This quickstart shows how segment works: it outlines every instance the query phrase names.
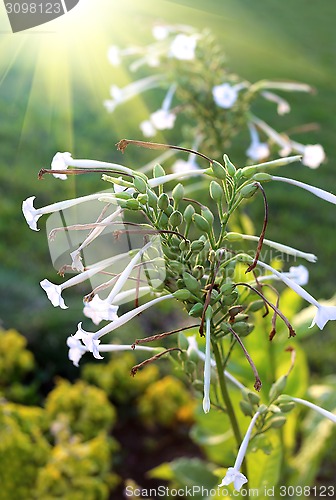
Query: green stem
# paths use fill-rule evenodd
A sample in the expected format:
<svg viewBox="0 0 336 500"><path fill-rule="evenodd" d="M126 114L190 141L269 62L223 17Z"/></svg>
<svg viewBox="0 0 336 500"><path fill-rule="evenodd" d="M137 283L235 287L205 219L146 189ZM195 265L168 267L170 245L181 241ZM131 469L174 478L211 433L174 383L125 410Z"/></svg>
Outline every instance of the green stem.
<svg viewBox="0 0 336 500"><path fill-rule="evenodd" d="M234 409L231 401L224 374L224 369L218 346L216 342L212 342L213 353L215 357L216 365L221 393L225 404L228 416L230 420L234 436L237 444L237 448L239 449L242 439L240 431ZM247 478L248 476L247 469L246 458L245 458L242 465L242 472ZM248 488L246 491L248 492Z"/></svg>

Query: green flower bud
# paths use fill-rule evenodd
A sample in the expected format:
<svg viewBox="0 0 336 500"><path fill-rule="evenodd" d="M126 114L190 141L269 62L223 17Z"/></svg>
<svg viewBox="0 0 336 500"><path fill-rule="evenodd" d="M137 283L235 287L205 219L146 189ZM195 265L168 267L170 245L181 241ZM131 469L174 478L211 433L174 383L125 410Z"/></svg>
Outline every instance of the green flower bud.
<svg viewBox="0 0 336 500"><path fill-rule="evenodd" d="M227 295L222 298L221 303L226 306L230 306L234 304L238 298L238 292L235 290L234 290L231 295Z"/></svg>
<svg viewBox="0 0 336 500"><path fill-rule="evenodd" d="M176 283L176 284L179 290L180 289L184 289L185 287L185 285L183 279L178 279Z"/></svg>
<svg viewBox="0 0 336 500"><path fill-rule="evenodd" d="M224 295L231 295L232 293L235 289L235 285L231 283L224 283L220 288L221 293Z"/></svg>
<svg viewBox="0 0 336 500"><path fill-rule="evenodd" d="M253 196L256 192L258 188L255 184L248 184L241 189L240 194L242 198L249 198Z"/></svg>
<svg viewBox="0 0 336 500"><path fill-rule="evenodd" d="M166 193L162 193L159 198L158 201L158 206L161 210L165 210L169 206L170 202L168 195Z"/></svg>
<svg viewBox="0 0 336 500"><path fill-rule="evenodd" d="M149 198L147 194L140 194L137 199L138 200L140 204L145 205L149 202L148 201Z"/></svg>
<svg viewBox="0 0 336 500"><path fill-rule="evenodd" d="M227 232L225 239L227 239L229 241L234 241L234 242L238 241L242 241L243 239L242 235L239 233L233 232L229 232L228 234Z"/></svg>
<svg viewBox="0 0 336 500"><path fill-rule="evenodd" d="M156 164L153 169L153 177L158 178L156 177L161 177L166 175L166 173L162 166L158 164Z"/></svg>
<svg viewBox="0 0 336 500"><path fill-rule="evenodd" d="M268 407L264 404L261 404L258 408L258 412L261 414L263 414L267 412L268 411Z"/></svg>
<svg viewBox="0 0 336 500"><path fill-rule="evenodd" d="M182 276L185 283L186 288L191 292L196 294L200 292L200 285L197 279L193 276L186 272L184 272Z"/></svg>
<svg viewBox="0 0 336 500"><path fill-rule="evenodd" d="M179 332L178 337L178 347L182 350L186 350L188 349L189 345L188 341L185 335L181 332Z"/></svg>
<svg viewBox="0 0 336 500"><path fill-rule="evenodd" d="M125 204L127 209L132 210L139 210L141 208L139 203L138 200L134 199L128 199Z"/></svg>
<svg viewBox="0 0 336 500"><path fill-rule="evenodd" d="M212 164L212 170L214 174L218 179L225 180L226 178L227 173L223 165L216 161L213 161Z"/></svg>
<svg viewBox="0 0 336 500"><path fill-rule="evenodd" d="M269 392L269 397L270 401L273 401L280 396L283 392L286 386L287 380L287 375L283 375L273 384Z"/></svg>
<svg viewBox="0 0 336 500"><path fill-rule="evenodd" d="M192 376L195 372L196 368L196 364L192 359L191 361L190 356L185 363L184 366L184 370L186 374Z"/></svg>
<svg viewBox="0 0 336 500"><path fill-rule="evenodd" d="M201 317L203 312L204 306L202 303L197 303L193 305L188 314L193 317Z"/></svg>
<svg viewBox="0 0 336 500"><path fill-rule="evenodd" d="M245 400L243 400L239 402L240 407L242 411L245 416L249 416L253 417L254 413L254 410L252 404L251 404Z"/></svg>
<svg viewBox="0 0 336 500"><path fill-rule="evenodd" d="M246 167L241 170L243 177L248 179L255 175L258 171L258 169L256 167L252 166L248 167Z"/></svg>
<svg viewBox="0 0 336 500"><path fill-rule="evenodd" d="M248 315L246 314L236 314L234 317L235 323L238 323L243 321L247 321L248 317ZM243 306L233 306L233 309L237 308L241 308ZM231 311L232 307L229 312L231 315Z"/></svg>
<svg viewBox="0 0 336 500"><path fill-rule="evenodd" d="M186 222L189 223L192 221L192 217L195 212L195 210L193 206L189 204L186 208L183 215Z"/></svg>
<svg viewBox="0 0 336 500"><path fill-rule="evenodd" d="M113 196L118 200L125 200L125 201L130 199L134 199L132 195L128 193L124 192L119 192L121 193L117 193Z"/></svg>
<svg viewBox="0 0 336 500"><path fill-rule="evenodd" d="M173 211L169 218L169 224L173 227L177 227L181 225L183 221L183 217L180 211Z"/></svg>
<svg viewBox="0 0 336 500"><path fill-rule="evenodd" d="M180 200L181 201L184 196L184 188L182 184L180 183L179 182L174 188L172 192L172 196L176 204L179 204Z"/></svg>
<svg viewBox="0 0 336 500"><path fill-rule="evenodd" d="M188 251L190 248L190 241L188 240L182 240L179 245L179 247L182 252L184 251Z"/></svg>
<svg viewBox="0 0 336 500"><path fill-rule="evenodd" d="M226 334L230 332L231 330L231 325L225 322L222 322L220 326L221 330Z"/></svg>
<svg viewBox="0 0 336 500"><path fill-rule="evenodd" d="M160 222L160 227L164 229L168 228L168 223L169 219L167 215L165 213L161 213Z"/></svg>
<svg viewBox="0 0 336 500"><path fill-rule="evenodd" d="M280 405L279 406L282 413L287 413L291 411L295 408L295 403L293 402L290 402L286 403L280 403Z"/></svg>
<svg viewBox="0 0 336 500"><path fill-rule="evenodd" d="M286 422L286 417L284 416L276 416L271 419L269 423L270 428L275 428L277 429L282 427Z"/></svg>
<svg viewBox="0 0 336 500"><path fill-rule="evenodd" d="M201 214L207 221L210 225L211 226L213 226L214 221L214 217L211 211L211 210L206 207L205 207L201 209Z"/></svg>
<svg viewBox="0 0 336 500"><path fill-rule="evenodd" d="M256 393L251 391L248 391L247 396L252 405L259 405L260 401L260 397L259 394Z"/></svg>
<svg viewBox="0 0 336 500"><path fill-rule="evenodd" d="M193 253L197 253L203 250L205 245L204 241L203 241L199 239L192 242L190 247L192 252Z"/></svg>
<svg viewBox="0 0 336 500"><path fill-rule="evenodd" d="M264 302L263 300L258 300L249 304L248 309L249 311L254 312L255 312L263 308L265 303Z"/></svg>
<svg viewBox="0 0 336 500"><path fill-rule="evenodd" d="M217 203L220 203L222 199L223 195L223 190L221 186L215 181L211 181L209 189L211 198Z"/></svg>
<svg viewBox="0 0 336 500"><path fill-rule="evenodd" d="M196 213L195 213L192 218L195 223L195 224L199 230L208 234L211 232L211 227L208 221L202 216Z"/></svg>
<svg viewBox="0 0 336 500"><path fill-rule="evenodd" d="M147 190L147 184L144 179L143 179L140 177L135 177L133 180L134 188L142 194L146 194Z"/></svg>
<svg viewBox="0 0 336 500"><path fill-rule="evenodd" d="M153 191L149 189L147 190L148 200L148 204L151 208L155 208L156 210L158 203L158 198L154 191Z"/></svg>
<svg viewBox="0 0 336 500"><path fill-rule="evenodd" d="M253 180L260 181L264 181L264 182L273 180L272 179L272 176L270 174L261 172L257 172L253 177Z"/></svg>
<svg viewBox="0 0 336 500"><path fill-rule="evenodd" d="M173 293L173 295L176 299L181 301L185 301L190 299L192 294L191 293L189 290L185 289L179 289Z"/></svg>
<svg viewBox="0 0 336 500"><path fill-rule="evenodd" d="M198 265L197 266L196 265L192 271L192 275L197 279L201 279L203 276L205 272L204 266Z"/></svg>
<svg viewBox="0 0 336 500"><path fill-rule="evenodd" d="M231 177L234 177L236 173L236 168L232 162L230 161L229 157L225 154L224 153L223 157L225 164L225 166L228 172Z"/></svg>
<svg viewBox="0 0 336 500"><path fill-rule="evenodd" d="M174 250L170 247L163 245L162 246L162 250L164 254L168 259L173 260L171 259L176 259L177 253L173 251Z"/></svg>
<svg viewBox="0 0 336 500"><path fill-rule="evenodd" d="M183 272L184 268L184 266L181 262L174 260L170 260L169 263L169 268L174 272L179 275Z"/></svg>

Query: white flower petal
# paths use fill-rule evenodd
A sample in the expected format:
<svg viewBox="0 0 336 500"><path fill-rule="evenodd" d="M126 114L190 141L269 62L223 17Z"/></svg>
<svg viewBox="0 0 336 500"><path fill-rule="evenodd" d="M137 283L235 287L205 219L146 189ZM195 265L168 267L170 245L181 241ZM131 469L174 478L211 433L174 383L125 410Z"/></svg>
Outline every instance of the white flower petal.
<svg viewBox="0 0 336 500"><path fill-rule="evenodd" d="M65 304L64 300L61 295L62 291L62 289L61 285L56 285L52 283L49 280L45 279L40 282L40 285L46 293L48 298L51 302L54 307L59 307L63 309L67 309L68 308Z"/></svg>
<svg viewBox="0 0 336 500"><path fill-rule="evenodd" d="M35 231L40 231L37 227L37 222L39 218L40 218L42 214L39 214L35 208L34 209L33 203L36 197L32 196L23 201L22 206L22 211L25 218L30 228Z"/></svg>
<svg viewBox="0 0 336 500"><path fill-rule="evenodd" d="M176 118L175 114L170 112L163 109L160 109L150 115L150 120L154 128L158 130L173 129Z"/></svg>
<svg viewBox="0 0 336 500"><path fill-rule="evenodd" d="M315 316L310 327L310 328L314 326L315 324L322 330L326 324L329 320L336 320L336 307L334 306L323 306L319 304L317 307L317 311Z"/></svg>
<svg viewBox="0 0 336 500"><path fill-rule="evenodd" d="M196 40L195 36L190 36L183 34L178 34L175 38L171 44L169 53L171 57L173 57L179 60L192 60L195 58Z"/></svg>
<svg viewBox="0 0 336 500"><path fill-rule="evenodd" d="M71 153L67 152L57 152L54 156L51 163L51 169L54 170L67 170L69 163L72 159ZM66 180L68 175L64 174L53 174L54 177L62 180Z"/></svg>
<svg viewBox="0 0 336 500"><path fill-rule="evenodd" d="M235 103L238 97L238 89L228 83L224 83L213 87L212 92L214 100L217 106L222 108L227 109L231 108Z"/></svg>
<svg viewBox="0 0 336 500"><path fill-rule="evenodd" d="M84 315L92 320L94 324L98 325L102 320L109 321L115 321L118 317L117 313L118 309L118 306L113 305L106 301L101 299L98 295L95 295L93 299L89 302L85 303L83 311Z"/></svg>

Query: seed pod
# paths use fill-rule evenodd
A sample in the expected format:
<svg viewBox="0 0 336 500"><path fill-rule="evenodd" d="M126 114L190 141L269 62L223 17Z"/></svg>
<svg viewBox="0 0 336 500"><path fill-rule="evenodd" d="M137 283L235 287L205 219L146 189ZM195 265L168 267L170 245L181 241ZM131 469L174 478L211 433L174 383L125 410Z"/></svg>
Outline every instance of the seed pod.
<svg viewBox="0 0 336 500"><path fill-rule="evenodd" d="M223 190L219 184L215 181L212 181L210 184L209 190L211 198L217 203L220 203L222 199L223 195Z"/></svg>
<svg viewBox="0 0 336 500"><path fill-rule="evenodd" d="M179 290L180 289L184 289L185 287L185 285L183 279L178 279L176 283L176 284Z"/></svg>
<svg viewBox="0 0 336 500"><path fill-rule="evenodd" d="M166 175L166 173L162 166L158 164L156 164L153 169L153 177L158 178L156 177L161 177Z"/></svg>
<svg viewBox="0 0 336 500"><path fill-rule="evenodd" d="M240 194L242 198L249 198L253 196L256 192L258 188L257 185L253 184L248 184L241 189Z"/></svg>
<svg viewBox="0 0 336 500"><path fill-rule="evenodd" d="M192 294L191 293L189 290L185 289L179 289L173 293L173 295L176 299L181 301L185 301L190 299Z"/></svg>
<svg viewBox="0 0 336 500"><path fill-rule="evenodd" d="M234 177L236 173L236 168L232 162L230 161L229 157L225 154L224 153L223 157L225 164L225 166L228 172L231 177Z"/></svg>
<svg viewBox="0 0 336 500"><path fill-rule="evenodd" d="M195 224L199 230L208 234L211 230L211 227L208 221L202 216L196 213L195 213L192 218L195 223Z"/></svg>
<svg viewBox="0 0 336 500"><path fill-rule="evenodd" d="M166 193L162 193L159 197L158 202L158 206L161 210L165 210L169 205L170 204L168 195Z"/></svg>
<svg viewBox="0 0 336 500"><path fill-rule="evenodd" d="M231 318L235 318L235 322L242 321L238 319L238 315L243 316L242 314L239 314L244 310L244 306L240 305L235 305L237 306L230 307L228 311ZM245 316L247 317L248 316L244 315Z"/></svg>
<svg viewBox="0 0 336 500"><path fill-rule="evenodd" d="M193 317L201 317L203 312L204 306L202 303L197 303L193 305L188 314Z"/></svg>
<svg viewBox="0 0 336 500"><path fill-rule="evenodd" d="M212 166L212 170L214 174L218 179L225 180L226 178L227 173L223 165L216 161L213 161Z"/></svg>
<svg viewBox="0 0 336 500"><path fill-rule="evenodd" d="M133 180L134 188L142 194L145 194L147 191L147 184L145 180L140 177L135 177Z"/></svg>
<svg viewBox="0 0 336 500"><path fill-rule="evenodd" d="M226 334L230 332L231 327L228 323L224 322L222 322L220 326L221 330Z"/></svg>
<svg viewBox="0 0 336 500"><path fill-rule="evenodd" d="M174 260L170 260L169 262L169 266L172 271L179 275L183 272L184 268L184 266L181 262Z"/></svg>
<svg viewBox="0 0 336 500"><path fill-rule="evenodd" d="M190 248L190 241L188 240L182 240L179 245L179 249L182 251L188 251Z"/></svg>
<svg viewBox="0 0 336 500"><path fill-rule="evenodd" d="M192 221L192 217L195 212L195 210L193 206L189 204L186 208L183 215L186 222L189 223Z"/></svg>
<svg viewBox="0 0 336 500"><path fill-rule="evenodd" d="M167 215L165 213L161 213L160 222L160 227L163 227L161 228L166 229L168 226L168 220L169 220Z"/></svg>
<svg viewBox="0 0 336 500"><path fill-rule="evenodd" d="M181 213L181 212L177 211L173 211L169 218L169 224L173 227L177 227L181 225L183 221L183 217Z"/></svg>
<svg viewBox="0 0 336 500"><path fill-rule="evenodd" d="M184 196L184 188L182 184L180 183L174 187L174 188L172 192L172 196L177 206Z"/></svg>
<svg viewBox="0 0 336 500"><path fill-rule="evenodd" d="M242 322L233 323L235 324L232 327L235 332L241 337L245 337L251 333L254 328L254 325L250 323L247 323L242 321Z"/></svg>
<svg viewBox="0 0 336 500"><path fill-rule="evenodd" d="M213 226L214 221L214 217L211 211L206 207L205 207L201 209L201 214L207 221L210 225L211 226Z"/></svg>
<svg viewBox="0 0 336 500"><path fill-rule="evenodd" d="M264 404L261 404L258 408L258 412L261 414L263 414L267 412L268 411L268 407Z"/></svg>
<svg viewBox="0 0 336 500"><path fill-rule="evenodd" d="M176 258L177 257L177 253L174 252L171 247L165 246L166 245L162 245L162 250L164 254L167 258L171 260Z"/></svg>
<svg viewBox="0 0 336 500"><path fill-rule="evenodd" d="M200 292L200 285L197 279L193 276L186 272L184 272L182 276L185 283L187 289L191 292L196 294Z"/></svg>

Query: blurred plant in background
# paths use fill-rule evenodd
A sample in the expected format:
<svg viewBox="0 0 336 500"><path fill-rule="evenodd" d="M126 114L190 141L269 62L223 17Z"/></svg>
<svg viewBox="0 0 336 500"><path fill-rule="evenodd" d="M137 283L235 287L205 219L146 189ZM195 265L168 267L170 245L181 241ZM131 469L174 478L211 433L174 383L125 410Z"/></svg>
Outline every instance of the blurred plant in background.
<svg viewBox="0 0 336 500"><path fill-rule="evenodd" d="M278 155L287 156L293 152L303 154L303 164L311 168L317 168L326 158L321 144L305 145L291 139L286 132L279 132L272 126L259 117L260 99L272 102L280 116L290 112L291 108L288 101L273 91L286 92L313 92L312 87L304 83L262 80L252 83L231 71L222 47L209 31L199 32L191 26L158 24L153 27L152 33L155 41L149 45L120 48L114 45L109 48L108 59L112 66L127 65L132 74L140 74L140 78L121 89L114 83L110 90L111 98L104 101L105 109L111 113L119 106L138 95L156 88L165 89L166 94L159 109L153 111L148 118L140 123L140 128L145 138L154 137L158 132L178 128L182 144L194 144L193 149L199 149L213 158L219 159L223 151L229 153L233 143L246 144L245 154L250 162L259 162ZM172 168L176 171L194 168L199 168L193 154L187 162L179 159ZM274 117L275 126L281 126L281 121Z"/></svg>

